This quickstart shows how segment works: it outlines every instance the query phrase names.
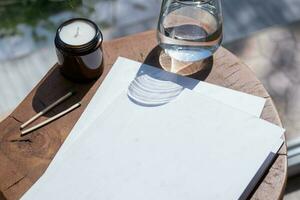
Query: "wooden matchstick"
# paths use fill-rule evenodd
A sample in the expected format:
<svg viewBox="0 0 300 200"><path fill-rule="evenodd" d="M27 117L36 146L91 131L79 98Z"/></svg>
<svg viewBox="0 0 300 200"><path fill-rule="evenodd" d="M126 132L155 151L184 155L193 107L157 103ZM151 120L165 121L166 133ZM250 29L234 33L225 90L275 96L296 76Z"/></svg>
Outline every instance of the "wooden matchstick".
<svg viewBox="0 0 300 200"><path fill-rule="evenodd" d="M47 125L48 124L61 117L77 108L81 105L81 103L77 103L75 104L69 108L64 111L63 111L60 113L48 119L43 122L23 131L21 131L21 136L23 136L42 127L43 126Z"/></svg>
<svg viewBox="0 0 300 200"><path fill-rule="evenodd" d="M74 94L74 92L70 92L68 93L54 102L50 105L38 113L23 124L21 125L20 129L23 129L37 119L41 116L49 111L53 108L67 99Z"/></svg>

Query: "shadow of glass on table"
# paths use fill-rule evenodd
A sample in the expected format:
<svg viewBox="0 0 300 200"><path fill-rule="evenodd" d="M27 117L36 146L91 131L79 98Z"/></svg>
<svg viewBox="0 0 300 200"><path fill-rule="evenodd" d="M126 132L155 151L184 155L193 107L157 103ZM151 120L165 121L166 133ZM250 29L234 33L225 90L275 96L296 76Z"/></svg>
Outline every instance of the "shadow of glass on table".
<svg viewBox="0 0 300 200"><path fill-rule="evenodd" d="M128 91L128 96L133 102L142 106L150 107L163 105L168 103L175 99L180 95L184 88L193 89L196 85L197 82L188 81L176 75L178 74L184 76L191 77L195 79L201 80L205 80L208 76L211 71L213 63L213 57L210 57L204 60L196 62L190 63L177 61L173 59L169 56L165 54L163 50L158 46L150 52L143 63L164 70L156 70L142 65L137 73L136 77L129 86Z"/></svg>

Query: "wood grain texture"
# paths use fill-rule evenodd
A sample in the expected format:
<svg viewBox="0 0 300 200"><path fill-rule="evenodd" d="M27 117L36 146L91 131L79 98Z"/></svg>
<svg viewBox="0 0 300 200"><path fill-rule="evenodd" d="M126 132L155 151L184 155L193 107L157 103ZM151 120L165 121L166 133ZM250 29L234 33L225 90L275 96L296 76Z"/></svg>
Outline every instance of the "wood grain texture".
<svg viewBox="0 0 300 200"><path fill-rule="evenodd" d="M8 117L11 112L6 112L8 113L1 113L0 118L0 122L1 122Z"/></svg>
<svg viewBox="0 0 300 200"><path fill-rule="evenodd" d="M95 82L88 84L75 84L63 78L60 74L56 65L48 73L8 118L5 119L0 125L0 190L5 198L10 199L17 199L21 197L43 173L70 132L72 128L86 107L99 86L102 82L119 55L125 57L150 64L155 64L157 45L154 31L150 31L103 43L104 55L104 71L102 76ZM262 85L255 77L252 71L244 64L232 54L223 48L220 48L211 61L211 67L207 72L205 76L201 73L192 76L196 78L212 83L266 98L267 102L263 111L262 118L278 125L281 125L276 109L270 97ZM280 154L253 194L252 199L279 199L282 197L286 182L287 167L286 146L284 145L280 151ZM77 91L76 95L40 118L34 123L38 123L60 112L71 105L79 101L82 101L82 106L73 112L46 126L28 135L21 138L19 128L21 124L44 108L56 99L60 97L70 90Z"/></svg>

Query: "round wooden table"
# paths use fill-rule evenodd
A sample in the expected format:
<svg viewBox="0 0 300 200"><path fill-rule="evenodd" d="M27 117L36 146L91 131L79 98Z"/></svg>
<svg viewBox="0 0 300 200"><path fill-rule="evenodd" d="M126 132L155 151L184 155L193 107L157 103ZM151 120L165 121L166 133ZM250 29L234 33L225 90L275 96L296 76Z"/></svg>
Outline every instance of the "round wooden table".
<svg viewBox="0 0 300 200"><path fill-rule="evenodd" d="M87 84L77 84L69 81L62 77L56 65L51 69L48 73L13 112L13 113L0 124L0 199L19 199L35 182L43 173L70 132L72 128L84 110L114 63L119 55L121 56L149 64L156 65L155 56L158 49L154 30L106 42L103 44L104 54L104 73L97 81ZM269 95L251 70L237 58L224 48L220 48L214 56L212 60L212 67L205 73L196 74L191 77L212 83L262 97L267 99L261 118L281 126L281 123L275 107ZM252 199L257 199L268 200L281 199L284 193L287 175L287 155L286 144L281 149L277 158L252 195ZM38 123L58 113L77 102L81 101L83 106L56 121L24 137L20 137L20 125L52 102L65 94L71 90L77 90L76 95L40 118L34 123Z"/></svg>

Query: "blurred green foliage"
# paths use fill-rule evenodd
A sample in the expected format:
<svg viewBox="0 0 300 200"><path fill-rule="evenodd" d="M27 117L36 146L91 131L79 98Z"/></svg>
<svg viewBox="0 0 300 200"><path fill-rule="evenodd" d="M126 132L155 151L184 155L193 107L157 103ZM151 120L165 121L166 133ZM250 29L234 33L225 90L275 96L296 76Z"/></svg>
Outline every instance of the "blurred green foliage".
<svg viewBox="0 0 300 200"><path fill-rule="evenodd" d="M59 12L69 10L73 10L77 7L81 5L82 1L80 0L0 0L0 38L9 35L18 34L17 25L20 24L25 24L35 27L42 19L46 20L50 16ZM44 25L49 27L47 28L52 28L57 26L49 22Z"/></svg>
<svg viewBox="0 0 300 200"><path fill-rule="evenodd" d="M38 26L41 27L52 34L54 32L61 22L53 22L49 17L64 11L71 11L73 17L88 17L95 11L94 7L95 3L102 2L108 2L112 4L112 13L116 10L115 6L116 0L0 0L0 39L8 36L12 36L18 34L23 34L18 27L19 24L24 24L32 27L32 37L36 42L45 40L46 35L41 35L37 33L36 29ZM108 20L99 19L98 22L96 18L96 23L102 28L107 28L114 24L116 20L114 13L110 21L109 17L111 16L107 16ZM142 3L134 3L133 1L133 6L137 9L142 10L146 9Z"/></svg>

